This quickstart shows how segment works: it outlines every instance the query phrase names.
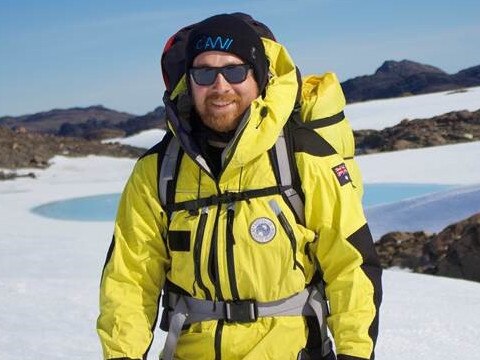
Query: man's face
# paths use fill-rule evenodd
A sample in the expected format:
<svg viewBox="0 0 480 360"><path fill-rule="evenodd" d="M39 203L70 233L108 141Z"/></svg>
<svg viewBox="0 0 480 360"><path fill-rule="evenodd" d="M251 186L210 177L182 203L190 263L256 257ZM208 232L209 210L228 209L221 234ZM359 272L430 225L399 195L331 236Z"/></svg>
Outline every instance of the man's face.
<svg viewBox="0 0 480 360"><path fill-rule="evenodd" d="M210 128L218 132L227 132L236 129L245 110L249 107L251 103L259 94L257 85L251 68L245 80L237 84L231 84L219 72L212 85L199 85L190 77L190 83L194 105L203 123ZM216 51L210 51L199 54L194 60L192 66L196 68L205 67L222 67L230 65L236 65L244 63L242 59L232 54Z"/></svg>

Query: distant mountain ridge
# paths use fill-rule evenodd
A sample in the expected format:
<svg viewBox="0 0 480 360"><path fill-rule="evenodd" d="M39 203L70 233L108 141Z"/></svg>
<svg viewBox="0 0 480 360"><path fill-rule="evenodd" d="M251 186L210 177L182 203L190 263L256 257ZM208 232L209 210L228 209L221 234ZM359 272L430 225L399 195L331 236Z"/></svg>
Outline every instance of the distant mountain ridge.
<svg viewBox="0 0 480 360"><path fill-rule="evenodd" d="M101 105L95 105L83 108L77 107L66 109L53 109L49 111L42 112L14 117L10 116L0 117L0 124L4 125L11 128L16 127L24 127L31 131L47 133L53 133L57 132L63 123L68 123L73 125L87 122L92 119L99 121L105 121L112 124L118 124L136 116L125 112L120 112L106 108Z"/></svg>
<svg viewBox="0 0 480 360"><path fill-rule="evenodd" d="M127 136L152 128L166 128L164 107L160 106L145 115L139 116L106 108L100 105L82 108L78 107L67 109L54 109L49 111L20 116L8 116L0 117L0 126L5 126L11 129L17 129L24 128L29 131L62 136L78 137L88 139L103 139ZM400 61L385 61L376 71L373 75L366 75L353 78L341 83L348 103L377 99L381 99L459 89L467 87L480 86L480 65L468 68L451 75L436 67L407 60Z"/></svg>
<svg viewBox="0 0 480 360"><path fill-rule="evenodd" d="M55 109L49 111L15 117L7 116L0 118L0 124L11 129L17 129L24 128L29 131L60 136L66 136L83 138L88 139L103 139L115 137L129 136L138 132L156 127L164 127L164 108L160 106L151 112L141 116L137 116L126 112L121 112L106 108L100 105L97 105L84 108L77 107L68 109Z"/></svg>
<svg viewBox="0 0 480 360"><path fill-rule="evenodd" d="M348 103L377 99L393 98L397 97L452 90L480 85L480 65L468 68L451 75L436 67L415 62L409 60L395 61L390 60L383 63L376 71L373 75L366 75L353 78L342 83L342 87Z"/></svg>

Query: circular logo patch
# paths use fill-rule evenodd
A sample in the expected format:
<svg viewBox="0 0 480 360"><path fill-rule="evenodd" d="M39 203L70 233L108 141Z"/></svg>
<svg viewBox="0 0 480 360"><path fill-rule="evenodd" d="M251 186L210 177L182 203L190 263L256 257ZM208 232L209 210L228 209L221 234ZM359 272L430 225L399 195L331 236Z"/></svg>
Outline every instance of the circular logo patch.
<svg viewBox="0 0 480 360"><path fill-rule="evenodd" d="M255 220L253 222L250 226L250 235L256 242L261 243L267 243L272 240L276 233L275 224L268 218L263 217Z"/></svg>

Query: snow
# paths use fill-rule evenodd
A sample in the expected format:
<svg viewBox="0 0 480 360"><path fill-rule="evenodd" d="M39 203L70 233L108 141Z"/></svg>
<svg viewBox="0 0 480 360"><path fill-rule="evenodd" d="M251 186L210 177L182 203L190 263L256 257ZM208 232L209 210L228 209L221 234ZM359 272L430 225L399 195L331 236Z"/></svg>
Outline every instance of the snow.
<svg viewBox="0 0 480 360"><path fill-rule="evenodd" d="M86 196L120 192L134 164L134 160L92 156L84 158L69 158L58 156L52 160L52 166L45 170L27 169L21 172L35 171L37 179L25 178L0 182L0 360L49 359L101 359L101 350L95 330L95 322L98 315L98 286L113 227L109 222L80 222L48 219L31 213L31 208L51 201ZM384 298L376 360L456 359L469 360L477 359L480 352L480 300L480 283L415 274L404 271L387 270L384 274ZM459 186L445 192L368 209L366 215L378 234L398 227L440 229L452 221L480 211L480 172L478 165L480 142L363 156L358 158L366 182L394 182L451 184ZM473 94L479 95L477 88L464 93L448 95L438 94L352 105L349 110L359 111L352 121L354 111L349 111L352 122L369 128L375 121L380 129L405 117L431 116L445 111L446 99L456 98L456 107L446 111L466 108ZM148 147L160 140L161 134L152 132L121 140ZM158 330L148 359L157 359L165 334ZM362 119L361 110L369 116Z"/></svg>
<svg viewBox="0 0 480 360"><path fill-rule="evenodd" d="M384 289L384 296L381 311L379 336L375 359L382 360L449 360L453 359L472 360L478 359L478 351L480 347L478 339L480 318L480 284L462 280L458 280L394 271L384 271L383 281Z"/></svg>
<svg viewBox="0 0 480 360"><path fill-rule="evenodd" d="M107 222L91 222L59 221L40 217L31 213L28 209L46 202L67 198L121 191L134 163L132 159L116 159L90 156L86 158L75 158L55 157L51 167L43 171L36 171L38 179L20 179L0 182L0 359L36 359L44 357L51 359L89 359L102 358L95 331L95 320L98 314L98 292L99 278L112 233L113 225Z"/></svg>
<svg viewBox="0 0 480 360"><path fill-rule="evenodd" d="M453 111L464 110L474 111L480 109L480 87L464 89L467 92L452 92L452 91L399 98L383 100L375 100L351 104L346 106L345 112L351 123L354 130L365 129L374 129L378 130L395 125L404 119L428 118L434 116Z"/></svg>
<svg viewBox="0 0 480 360"><path fill-rule="evenodd" d="M446 145L419 149L411 149L400 151L371 154L356 157L363 174L364 183L388 183L397 182L451 184L474 184L479 182L480 176L480 168L478 164L480 157L480 142L473 142L450 145Z"/></svg>
<svg viewBox="0 0 480 360"><path fill-rule="evenodd" d="M117 142L121 144L134 146L139 147L149 148L156 143L164 136L166 130L158 129L150 129L126 138L116 138L105 140L104 142L112 143Z"/></svg>

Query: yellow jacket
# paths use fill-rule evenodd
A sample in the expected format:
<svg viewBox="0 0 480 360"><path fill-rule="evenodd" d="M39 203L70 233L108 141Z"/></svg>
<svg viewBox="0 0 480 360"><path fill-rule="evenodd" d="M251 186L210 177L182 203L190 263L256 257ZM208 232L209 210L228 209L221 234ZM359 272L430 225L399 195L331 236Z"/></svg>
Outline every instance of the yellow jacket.
<svg viewBox="0 0 480 360"><path fill-rule="evenodd" d="M302 291L311 280L317 266L321 267L331 311L328 321L340 359L368 359L372 357L378 329L378 312L381 299L380 269L357 191L351 181L341 185L342 176L334 171L344 160L324 139L303 128L295 132L295 156L305 198L305 226L297 224L293 213L280 194L202 208L198 213L174 211L169 220L159 201L157 183L158 165L165 151L165 140L151 150L138 161L122 194L115 225L114 236L103 272L100 293L100 314L97 327L106 359L121 358L141 359L149 349L159 310L158 306L161 290L167 284L178 291L197 298L214 300L251 299L267 302L285 298ZM276 182L267 152L275 143L294 106L298 86L294 63L284 48L276 42L264 40L273 76L269 81L264 97L257 98L252 104L236 135L224 152L224 169L218 181L211 176L193 147L185 129L180 130L185 119L171 119L177 115L170 112L171 129L180 140L182 149L176 182L175 203L231 192L238 192L275 186ZM252 324L226 323L222 320L195 323L181 333L175 355L175 359L295 359L307 342L308 330L305 319L299 316L260 318ZM284 224L272 209L272 203L277 204L293 233L293 240ZM266 224L269 230L265 236L256 236L255 225ZM178 90L172 97L181 96Z"/></svg>

